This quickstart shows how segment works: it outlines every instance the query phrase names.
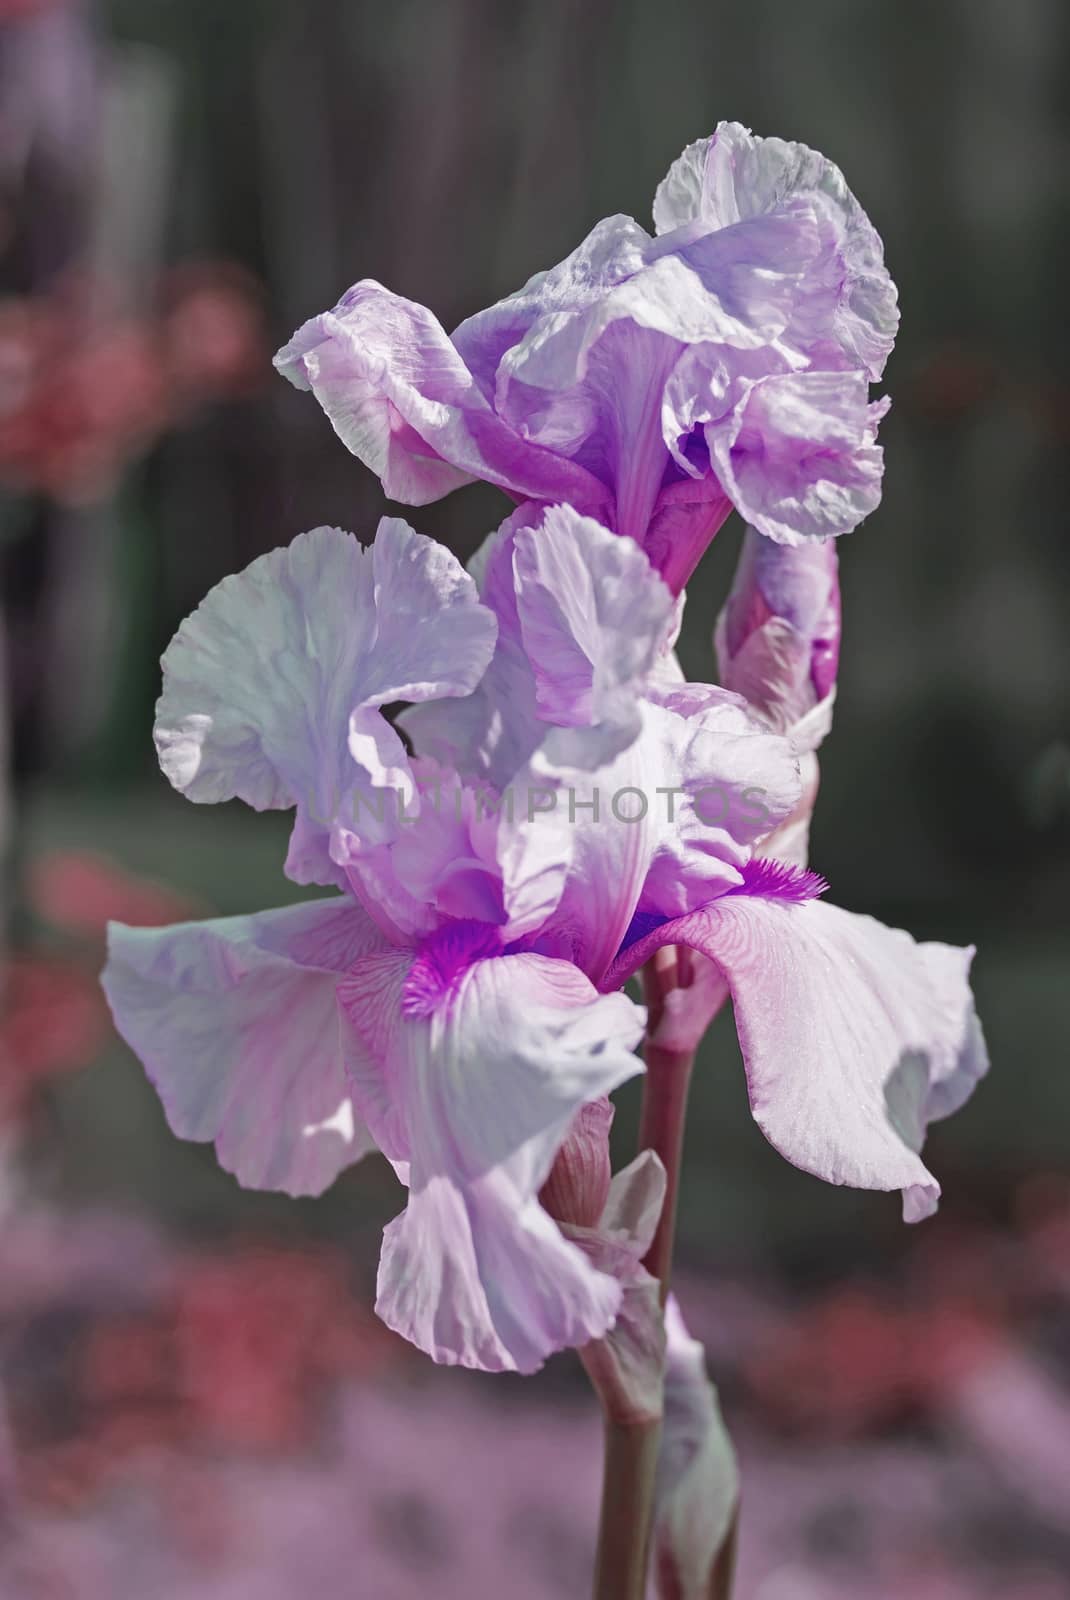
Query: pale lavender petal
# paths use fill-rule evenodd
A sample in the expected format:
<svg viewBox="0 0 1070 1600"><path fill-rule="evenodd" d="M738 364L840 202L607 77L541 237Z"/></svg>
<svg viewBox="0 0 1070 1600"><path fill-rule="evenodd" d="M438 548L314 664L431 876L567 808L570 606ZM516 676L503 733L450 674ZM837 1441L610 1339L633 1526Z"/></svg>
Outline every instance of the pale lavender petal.
<svg viewBox="0 0 1070 1600"><path fill-rule="evenodd" d="M760 840L758 847L763 855L800 868L806 868L809 860L810 828L820 784L820 771L818 757L805 743L807 718L792 730L792 743L798 754L801 789L799 802L793 812ZM831 698L824 704L831 710Z"/></svg>
<svg viewBox="0 0 1070 1600"><path fill-rule="evenodd" d="M331 825L358 777L353 754L364 761L367 782L390 781L408 758L376 708L387 701L467 694L476 685L492 653L497 624L456 558L397 519L382 519L374 547L364 550L352 535L325 527L303 535L218 584L179 630L163 658L164 682L154 731L162 768L174 786L194 801L215 802L237 796L256 809L298 808L287 870L297 881L340 881L327 849ZM359 712L351 743L350 718Z"/></svg>
<svg viewBox="0 0 1070 1600"><path fill-rule="evenodd" d="M724 1424L716 1391L707 1376L704 1350L700 1342L690 1337L674 1296L670 1295L664 1316L667 1339L664 1382L664 1410L656 1486L653 1558L655 1580L660 1600L710 1600L730 1592L733 1536L739 1505L739 1471L733 1446Z"/></svg>
<svg viewBox="0 0 1070 1600"><path fill-rule="evenodd" d="M946 1034L957 1046L934 1056L924 1100L901 1104L905 1125L915 1115L913 1131L919 1150L929 1124L953 1114L967 1102L981 1078L988 1072L989 1060L981 1024L975 1012L968 979L974 950L928 941L919 946L933 991L944 1002ZM924 1184L903 1192L904 1218L908 1221L922 1220L935 1212L940 1191ZM965 991L968 1001L964 1008L960 997Z"/></svg>
<svg viewBox="0 0 1070 1600"><path fill-rule="evenodd" d="M876 235L834 166L804 147L754 139L737 125L722 124L714 138L686 152L663 185L655 209L660 237L653 239L630 217L607 217L565 260L459 326L449 338L430 312L368 280L354 286L335 309L303 326L275 362L296 385L314 390L345 443L377 473L391 496L421 504L476 476L499 485L519 500L565 502L641 543L660 521L654 563L677 592L725 513L724 484L710 486L709 495L669 499L679 478L708 481L721 465L699 457L700 429L721 423L742 404L741 390L760 379L811 370L877 375L895 332L895 297ZM810 505L799 536L814 532Z"/></svg>
<svg viewBox="0 0 1070 1600"><path fill-rule="evenodd" d="M593 508L605 499L602 489L582 468L532 443L495 412L456 348L434 316L422 306L395 295L370 279L355 284L332 311L309 320L275 357L275 365L296 387L313 391L345 445L379 476L388 497L410 504L425 504L476 477L499 485L520 499L564 500Z"/></svg>
<svg viewBox="0 0 1070 1600"><path fill-rule="evenodd" d="M928 1122L960 1106L988 1065L967 979L971 951L915 943L908 934L817 900L799 904L732 893L692 915L665 924L630 946L607 977L606 988L623 981L662 944L687 944L717 963L731 988L753 1115L770 1142L792 1163L832 1183L882 1190L903 1189L906 1220L915 1220L935 1209L940 1189L919 1156Z"/></svg>
<svg viewBox="0 0 1070 1600"><path fill-rule="evenodd" d="M430 313L369 281L356 284L333 310L306 321L274 358L275 368L299 390L313 392L344 445L379 476L390 498L412 506L428 503L473 480L474 474L444 459L410 420L431 409L441 393L462 394L471 380L449 347L445 335ZM416 351L423 360L393 363L389 351ZM434 356L442 344L441 371L436 374ZM429 369L421 384L418 374L421 364ZM378 316L361 314L372 308Z"/></svg>
<svg viewBox="0 0 1070 1600"><path fill-rule="evenodd" d="M883 454L875 442L878 423L889 402L866 403L867 383L863 374L813 371L765 378L751 386L730 415L706 426L706 436L718 478L741 515L762 534L783 544L798 544L812 538L827 538L849 532L880 503Z"/></svg>
<svg viewBox="0 0 1070 1600"><path fill-rule="evenodd" d="M154 929L109 925L109 957L102 981L120 1034L140 1058L161 1099L172 1131L181 1138L215 1143L220 1164L247 1187L283 1190L293 1195L318 1194L346 1167L376 1147L363 1119L355 1109L342 1064L336 997L338 977L356 960L383 945L377 928L351 899L334 897L255 915Z"/></svg>
<svg viewBox="0 0 1070 1600"><path fill-rule="evenodd" d="M536 1199L579 1107L642 1070L632 1051L642 1032L642 1012L622 995L601 998L574 967L533 955L499 956L465 965L456 945L448 958L438 955L442 984L437 992L424 973L414 988L414 971L436 956L432 949L404 973L396 956L359 961L339 991L343 1009L364 1046L352 1091L387 1153L411 1163L407 1210L385 1231L377 1308L386 1323L440 1362L497 1370L535 1371L553 1351L600 1337L618 1314L621 1291L618 1282L593 1268L579 1249L567 1241Z"/></svg>
<svg viewBox="0 0 1070 1600"><path fill-rule="evenodd" d="M776 213L786 203L804 199L814 206L828 244L824 287L829 298L834 339L846 357L878 379L893 343L898 325L896 291L884 264L882 242L835 164L804 145L773 138L758 138L738 123L722 122L712 136L688 146L657 189L653 215L658 235L700 226L719 231L743 220Z"/></svg>
<svg viewBox="0 0 1070 1600"><path fill-rule="evenodd" d="M510 937L538 933L540 948L575 961L598 983L638 914L662 917L681 914L740 884L752 842L793 811L799 792L797 762L787 741L756 724L737 697L709 686L651 687L640 706L641 732L631 745L599 766L588 762L590 730L558 730L549 736L514 783L515 811L499 823L497 845Z"/></svg>
<svg viewBox="0 0 1070 1600"><path fill-rule="evenodd" d="M650 681L658 689L676 688L685 683L686 679L676 649L682 627L687 592L681 590L675 597L672 623L653 668Z"/></svg>
<svg viewBox="0 0 1070 1600"><path fill-rule="evenodd" d="M635 696L660 656L674 621L673 598L635 541L615 534L566 506L549 507L539 527L522 529L515 534L513 559L519 624L526 653L535 675L537 713L544 721L566 727L589 727L615 719L630 738L636 727Z"/></svg>
<svg viewBox="0 0 1070 1600"><path fill-rule="evenodd" d="M696 222L705 222L712 230L739 220L739 213L730 191L726 197L718 197L715 183L720 174L720 168L711 168L710 155L711 147L723 130L736 125L721 123L714 135L691 142L673 163L656 190L652 211L656 232L660 236Z"/></svg>
<svg viewBox="0 0 1070 1600"><path fill-rule="evenodd" d="M504 790L547 734L547 724L598 729L583 747L589 765L607 760L634 737L637 727L636 695L646 677L654 675L670 645L678 619L672 596L637 545L566 506L543 507L528 503L511 516L483 546L472 566L479 576L481 598L498 619L498 640L493 660L474 694L454 705L438 704L407 710L399 720L419 751Z"/></svg>
<svg viewBox="0 0 1070 1600"><path fill-rule="evenodd" d="M495 619L478 600L476 584L448 548L415 532L400 518L382 518L370 551L376 613L374 647L367 651L362 705L372 705L397 700L422 700L467 694L480 679L491 657L497 633Z"/></svg>
<svg viewBox="0 0 1070 1600"><path fill-rule="evenodd" d="M650 241L649 233L631 218L620 214L601 220L574 251L555 267L535 273L523 287L486 309L465 320L454 331L451 339L487 394L494 395L499 367L509 351L521 343L541 317L578 312L596 303L605 293L641 269Z"/></svg>
<svg viewBox="0 0 1070 1600"><path fill-rule="evenodd" d="M484 850L485 818L496 813L499 798L488 788L467 786L456 773L420 757L412 762L410 792L378 793L376 806L366 802L353 829L339 823L332 835L332 853L346 865L350 883L375 920L401 945L432 931L445 919L467 919L492 924L506 921L497 864L489 844Z"/></svg>
<svg viewBox="0 0 1070 1600"><path fill-rule="evenodd" d="M630 218L618 217L600 225L602 231L617 223L625 242L617 271L599 283L584 283L581 292L556 298L548 291L549 273L537 286L543 309L520 342L505 352L497 370L498 406L508 412L510 387L516 381L533 390L563 391L588 375L591 356L612 325L625 320L636 329L661 335L679 348L699 342L755 350L775 340L787 327L804 267L819 247L811 210L788 206L778 216L759 219L719 233L702 233L667 244L649 240Z"/></svg>
<svg viewBox="0 0 1070 1600"><path fill-rule="evenodd" d="M700 418L682 412L669 397L676 367L696 342L724 351L726 359L764 349L787 329L803 273L818 244L811 217L807 214L762 219L668 252L649 240L638 263L629 231L629 275L594 298L586 288L575 309L553 302L500 361L496 384L496 407L524 435L582 464L612 492L614 530L643 542L673 455L680 456L679 437ZM616 219L624 229L635 230L629 219Z"/></svg>
<svg viewBox="0 0 1070 1600"><path fill-rule="evenodd" d="M805 199L789 198L773 213L746 218L727 228L712 230L699 222L668 237L658 238L646 252L650 264L681 262L706 291L707 300L687 304L682 294L670 317L660 310L647 318L651 325L678 330L685 344L718 347L724 360L732 362L743 352L744 370L749 356L764 360L767 347L774 344L790 329L798 303L822 246L819 224L811 204ZM678 269L674 269L673 284L680 282Z"/></svg>
<svg viewBox="0 0 1070 1600"><path fill-rule="evenodd" d="M722 683L745 697L752 709L773 727L788 734L800 758L802 794L795 812L762 841L762 854L805 867L808 858L810 825L821 777L816 752L831 726L840 643L841 614L836 541L817 541L783 546L748 528L745 534L731 591L715 627L715 645Z"/></svg>
<svg viewBox="0 0 1070 1600"><path fill-rule="evenodd" d="M514 540L520 530L541 524L545 508L534 502L525 502L486 539L469 564L481 598L498 621L497 645L488 669L473 694L450 703L440 701L406 708L398 720L419 754L502 789L533 752L547 731L536 704L536 681L525 645L518 611L514 565Z"/></svg>
<svg viewBox="0 0 1070 1600"><path fill-rule="evenodd" d="M599 309L570 318L554 338L545 328L545 343L512 352L503 367L500 403L517 425L548 446L576 457L605 485L612 512L600 513L617 531L642 542L670 459L661 426L661 395L682 347L672 337L637 324L622 305L602 327Z"/></svg>

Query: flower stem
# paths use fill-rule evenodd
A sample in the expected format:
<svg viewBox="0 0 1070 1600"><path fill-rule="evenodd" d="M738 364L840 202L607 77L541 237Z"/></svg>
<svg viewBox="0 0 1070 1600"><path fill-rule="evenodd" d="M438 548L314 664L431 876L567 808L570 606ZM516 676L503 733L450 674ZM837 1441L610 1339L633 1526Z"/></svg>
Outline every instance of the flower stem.
<svg viewBox="0 0 1070 1600"><path fill-rule="evenodd" d="M663 1309L667 1297L671 1267L684 1126L694 1051L670 1048L657 1042L669 992L690 984L690 951L667 949L660 950L643 971L644 996L649 1012L644 1054L646 1068L639 1145L654 1150L665 1167L667 1183L661 1218L643 1265L660 1281L660 1298ZM604 1475L593 1600L645 1600L656 1474L661 1428L660 1418L633 1420L605 1415Z"/></svg>
<svg viewBox="0 0 1070 1600"><path fill-rule="evenodd" d="M607 1416L604 1425L604 1461L602 1501L593 1595L595 1600L645 1600L649 1542L661 1425L660 1418L638 1422L619 1422Z"/></svg>
<svg viewBox="0 0 1070 1600"><path fill-rule="evenodd" d="M695 1051L660 1046L657 1039L667 996L674 988L687 988L690 974L686 962L690 952L661 949L643 970L644 998L648 1008L648 1025L644 1056L646 1068L640 1126L639 1148L655 1150L666 1171L666 1192L659 1222L644 1264L649 1272L659 1280L662 1307L668 1296L675 1236L678 1191L688 1096Z"/></svg>

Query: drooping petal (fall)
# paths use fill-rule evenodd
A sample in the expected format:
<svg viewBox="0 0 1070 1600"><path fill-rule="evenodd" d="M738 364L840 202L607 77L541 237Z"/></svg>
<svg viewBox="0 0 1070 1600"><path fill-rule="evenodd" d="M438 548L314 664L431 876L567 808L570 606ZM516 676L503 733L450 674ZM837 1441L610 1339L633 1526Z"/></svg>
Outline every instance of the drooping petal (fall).
<svg viewBox="0 0 1070 1600"><path fill-rule="evenodd" d="M595 507L605 498L600 486L578 465L531 442L499 416L437 319L426 308L394 294L370 279L355 283L333 310L308 320L275 358L275 365L296 387L313 391L344 444L379 476L390 498L412 505L424 504L475 478L495 483L521 499L560 500Z"/></svg>
<svg viewBox="0 0 1070 1600"><path fill-rule="evenodd" d="M161 1099L170 1127L179 1138L215 1143L220 1164L248 1188L281 1189L293 1195L319 1194L347 1167L376 1146L354 1103L342 1065L336 997L337 978L357 959L384 945L375 925L349 897L334 897L258 914L146 929L109 924L109 954L102 980L119 1033L139 1056Z"/></svg>
<svg viewBox="0 0 1070 1600"><path fill-rule="evenodd" d="M351 534L325 527L306 534L219 583L179 629L163 658L163 691L158 705L155 735L162 768L174 786L195 802L216 802L237 796L256 809L298 808L286 871L298 882L340 882L327 851L331 827L362 777L370 785L393 782L408 769L404 747L377 710L384 702L465 695L475 687L491 656L497 628L492 614L479 603L474 583L452 555L396 518L382 519L374 545L365 551Z"/></svg>
<svg viewBox="0 0 1070 1600"><path fill-rule="evenodd" d="M497 1370L535 1371L552 1352L602 1335L618 1313L621 1287L568 1242L536 1199L579 1107L616 1087L642 1068L632 1051L642 1032L642 1012L621 994L602 998L574 967L534 955L479 956L466 967L463 935L444 947L435 943L413 960L394 955L359 960L339 990L342 1007L363 1047L352 1079L354 1096L386 1154L410 1164L407 1210L385 1230L376 1309L389 1325L440 1362Z"/></svg>
<svg viewBox="0 0 1070 1600"><path fill-rule="evenodd" d="M916 1220L934 1211L941 1191L919 1156L928 1123L962 1104L987 1068L987 1057L968 982L971 951L915 942L908 934L817 900L798 902L731 893L692 915L669 921L632 945L613 966L604 987L621 982L663 944L690 945L714 961L730 986L753 1116L767 1138L793 1165L833 1183L878 1190L902 1189L906 1220Z"/></svg>

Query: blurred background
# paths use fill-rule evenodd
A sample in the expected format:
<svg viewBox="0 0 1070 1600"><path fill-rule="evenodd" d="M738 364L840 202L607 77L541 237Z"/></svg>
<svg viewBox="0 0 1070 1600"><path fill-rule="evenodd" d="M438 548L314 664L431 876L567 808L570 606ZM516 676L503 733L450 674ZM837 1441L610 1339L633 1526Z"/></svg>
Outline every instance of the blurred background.
<svg viewBox="0 0 1070 1600"><path fill-rule="evenodd" d="M570 1357L523 1382L435 1372L370 1315L379 1233L402 1199L386 1163L366 1161L315 1203L241 1192L205 1148L175 1142L137 1064L111 1033L96 985L107 917L143 924L256 909L298 896L281 874L287 819L182 802L155 771L150 732L161 648L211 584L307 527L334 522L369 538L384 507L378 484L339 444L317 406L273 376L269 356L300 322L366 275L432 307L448 328L561 258L599 217L621 210L648 224L653 188L681 147L725 117L814 145L840 163L884 237L904 316L887 379L886 492L880 512L841 546L846 630L834 734L826 745L812 856L840 902L926 936L977 944L976 987L994 1066L972 1103L929 1141L946 1199L938 1219L907 1231L894 1198L829 1189L780 1162L751 1123L730 1019L714 1026L697 1073L682 1197L679 1292L691 1329L704 1339L741 1457L746 1487L738 1600L1054 1599L1070 1595L1070 563L1066 558L1068 382L1067 8L1056 0L956 0L917 10L862 0L511 0L0 0L0 482L3 1008L0 1024L0 1597L4 1600L284 1600L315 1585L364 1600L582 1597L587 1587L598 1491L599 1421ZM681 654L690 677L712 676L711 632L741 532L728 524L692 582ZM466 557L507 509L497 491L475 486L415 516ZM623 1093L615 1133L623 1161L635 1137L636 1095Z"/></svg>

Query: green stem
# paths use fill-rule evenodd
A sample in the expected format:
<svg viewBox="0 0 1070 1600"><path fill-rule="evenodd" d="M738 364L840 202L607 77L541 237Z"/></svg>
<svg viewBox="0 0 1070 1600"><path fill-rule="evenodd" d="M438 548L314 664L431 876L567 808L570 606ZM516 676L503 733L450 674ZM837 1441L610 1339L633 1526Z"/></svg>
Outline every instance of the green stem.
<svg viewBox="0 0 1070 1600"><path fill-rule="evenodd" d="M660 1418L641 1422L618 1422L606 1416L604 1427L604 1470L599 1535L593 1594L595 1600L645 1600L649 1539L661 1427Z"/></svg>
<svg viewBox="0 0 1070 1600"><path fill-rule="evenodd" d="M615 1417L606 1412L604 1474L593 1600L645 1600L661 1419ZM666 1191L661 1218L643 1265L659 1280L661 1304L664 1308L670 1278L684 1125L694 1052L668 1049L656 1042L668 992L690 982L689 952L659 951L643 972L644 997L649 1010L644 1056L646 1065L639 1145L656 1151L666 1171ZM602 1396L607 1390L598 1381L598 1346L590 1346L583 1357Z"/></svg>

